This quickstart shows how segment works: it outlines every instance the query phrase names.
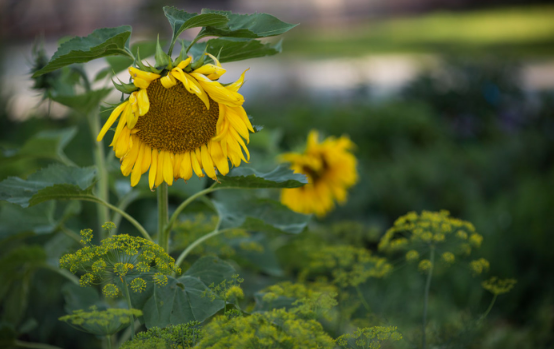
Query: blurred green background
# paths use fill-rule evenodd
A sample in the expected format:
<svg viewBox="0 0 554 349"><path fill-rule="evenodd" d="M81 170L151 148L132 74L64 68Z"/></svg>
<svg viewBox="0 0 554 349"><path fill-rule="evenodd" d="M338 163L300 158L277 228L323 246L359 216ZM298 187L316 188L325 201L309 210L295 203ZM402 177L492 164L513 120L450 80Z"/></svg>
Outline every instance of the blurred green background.
<svg viewBox="0 0 554 349"><path fill-rule="evenodd" d="M202 7L248 12L269 12L288 22L302 24L285 37L282 55L226 65L229 82L250 66L244 91L246 110L265 130L252 137L252 167L270 168L279 152L301 148L310 129L317 129L326 135L349 135L357 147L360 181L350 192L349 201L323 220L314 222L314 231L325 225L354 220L363 229L365 247L374 250L379 237L397 218L409 211L448 209L453 216L472 222L485 239L480 253L491 262L491 275L516 278L519 282L512 292L499 298L491 315L491 325L475 342L441 347L518 348L549 348L554 346L554 231L551 217L554 201L554 5L538 2L533 4L492 2L487 8L477 1L392 1L385 4L357 1L273 2L272 1L206 1ZM30 88L31 47L35 37L42 34L48 54L54 53L57 39L69 35L86 35L97 27L133 24L135 39L168 35L169 29L160 6L171 5L197 12L201 5L189 2L167 1L74 2L6 1L0 4L2 27L0 46L0 146L4 157L0 159L0 181L11 175L24 177L52 161L27 157L8 159L8 154L38 132L77 126L77 132L64 151L78 166L92 165L91 142L85 119L55 104L41 103L39 93ZM401 322L403 312L421 312L408 305L422 296L420 276L398 273L386 287L366 289L377 311ZM469 278L454 269L431 294L445 302L432 305L430 319L449 311L481 313L490 299L472 294ZM42 324L46 311L59 311L47 316L62 316L63 299L59 289L48 285L63 283L51 274L37 273L30 294L30 305L24 309ZM28 339L64 345L55 338L55 331L66 331L66 344L79 334L55 324L38 328L29 323ZM156 223L152 204L142 200L129 207L133 213L142 213L146 225ZM94 205L83 204L77 224L94 227ZM103 61L86 65L91 75L104 66ZM5 256L12 242L5 240L0 243L0 253ZM43 243L49 236L39 234L32 240ZM343 229L344 240L354 231ZM4 322L10 309L1 309ZM56 218L66 206L58 205ZM45 299L53 307L44 309ZM9 210L3 203L3 215ZM280 262L287 269L286 258Z"/></svg>

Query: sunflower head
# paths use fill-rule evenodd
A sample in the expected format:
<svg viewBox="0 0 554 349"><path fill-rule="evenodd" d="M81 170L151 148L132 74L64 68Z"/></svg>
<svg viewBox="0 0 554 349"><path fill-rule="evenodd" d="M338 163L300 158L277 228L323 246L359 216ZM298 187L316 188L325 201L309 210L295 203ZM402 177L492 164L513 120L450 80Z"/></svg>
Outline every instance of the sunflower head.
<svg viewBox="0 0 554 349"><path fill-rule="evenodd" d="M357 182L358 178L356 167L357 161L354 155L350 152L355 146L347 137L343 136L339 138L329 137L320 143L318 131L311 131L309 135L306 148L303 153L288 153L281 155L280 160L291 164L291 169L298 173L306 175L309 183L302 187L291 189L284 189L281 194L281 202L296 212L308 214L314 213L321 218L334 208L335 202L344 203L347 198L347 190Z"/></svg>
<svg viewBox="0 0 554 349"><path fill-rule="evenodd" d="M152 189L165 182L170 185L177 178L190 179L194 173L199 177L207 176L215 180L218 173L225 176L229 171L229 159L233 166L239 166L241 162L249 160L249 153L246 145L249 140L249 132L255 132L242 106L244 99L238 91L244 82L245 71L238 80L224 86L218 80L226 71L221 65L217 58L210 54L206 54L213 63L208 63L203 59L192 63L192 58L182 54L172 63L170 58L166 68L160 69L145 66L139 59L137 66L128 68L133 84L115 85L120 90L130 96L115 108L99 133L97 140L101 141L112 125L119 119L111 144L116 156L121 160L121 170L124 176L131 175L131 185L135 186L143 174L149 171L149 184Z"/></svg>

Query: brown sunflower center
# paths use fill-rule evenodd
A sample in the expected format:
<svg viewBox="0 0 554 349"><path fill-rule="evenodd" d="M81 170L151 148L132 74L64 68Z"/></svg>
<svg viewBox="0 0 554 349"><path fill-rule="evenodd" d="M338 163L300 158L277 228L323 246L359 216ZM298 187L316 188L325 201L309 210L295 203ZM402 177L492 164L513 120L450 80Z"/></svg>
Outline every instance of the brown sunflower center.
<svg viewBox="0 0 554 349"><path fill-rule="evenodd" d="M216 126L219 115L219 105L210 98L210 109L208 110L203 102L194 94L189 93L180 82L170 89L166 89L159 80L152 81L147 89L147 93L150 105L149 111L138 119L136 126L138 130L137 136L150 147L175 153L182 153L199 148L202 144L206 144L216 133Z"/></svg>

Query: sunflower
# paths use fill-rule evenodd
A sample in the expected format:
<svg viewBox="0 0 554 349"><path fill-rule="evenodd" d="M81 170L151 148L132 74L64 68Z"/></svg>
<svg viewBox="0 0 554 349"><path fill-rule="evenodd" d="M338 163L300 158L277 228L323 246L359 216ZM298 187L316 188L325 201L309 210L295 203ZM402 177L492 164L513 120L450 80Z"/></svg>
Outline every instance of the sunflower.
<svg viewBox="0 0 554 349"><path fill-rule="evenodd" d="M245 70L236 82L224 86L217 81L226 71L214 55L206 54L212 59L214 64L204 64L195 69L199 64L192 64L192 58L189 57L155 74L155 68L148 68L138 61L139 68L130 67L129 72L134 83L130 84L130 97L114 109L98 135L97 141L101 141L112 125L119 119L111 144L116 156L121 161L121 170L124 176L131 175L131 186L137 185L142 175L148 171L149 185L152 190L164 182L171 186L175 179L182 178L186 181L192 177L193 172L199 177L207 176L217 181L216 172L225 176L229 171L228 159L235 166L239 166L241 162L249 160L249 153L246 144L249 140L249 132L255 132L242 105L245 99L238 92L244 81Z"/></svg>
<svg viewBox="0 0 554 349"><path fill-rule="evenodd" d="M358 179L356 168L357 161L355 157L350 151L355 146L345 135L339 138L329 137L322 142L318 142L319 135L317 131L310 131L304 153L286 153L280 156L281 162L291 162L291 169L298 173L306 175L309 183L302 187L291 189L283 189L281 193L281 202L296 212L307 214L315 213L318 217L322 217L334 208L334 201L343 204L347 199L347 189L354 185Z"/></svg>

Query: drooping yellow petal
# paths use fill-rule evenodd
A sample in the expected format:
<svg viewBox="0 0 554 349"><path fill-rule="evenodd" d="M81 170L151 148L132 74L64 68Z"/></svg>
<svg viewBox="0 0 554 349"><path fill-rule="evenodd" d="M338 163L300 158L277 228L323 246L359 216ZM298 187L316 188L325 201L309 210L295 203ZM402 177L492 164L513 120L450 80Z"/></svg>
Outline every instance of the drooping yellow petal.
<svg viewBox="0 0 554 349"><path fill-rule="evenodd" d="M181 177L180 176L180 168L183 156L183 154L175 154L174 158L173 167L173 173L175 178Z"/></svg>
<svg viewBox="0 0 554 349"><path fill-rule="evenodd" d="M223 68L212 64L206 64L193 71L193 73L203 74L204 75L208 76L208 78L212 80L218 79L227 71Z"/></svg>
<svg viewBox="0 0 554 349"><path fill-rule="evenodd" d="M136 186L139 182L141 177L142 171L142 162L144 157L145 147L144 148L144 143L140 142L140 148L139 146L138 156L133 168L131 175L131 185L132 187Z"/></svg>
<svg viewBox="0 0 554 349"><path fill-rule="evenodd" d="M186 59L180 62L177 66L177 68L184 69L189 65L192 59L192 57L187 57Z"/></svg>
<svg viewBox="0 0 554 349"><path fill-rule="evenodd" d="M163 177L164 165L164 155L162 150L158 155L158 161L156 174L155 185L156 187L163 183L164 179Z"/></svg>
<svg viewBox="0 0 554 349"><path fill-rule="evenodd" d="M189 75L191 85L195 85L197 87L198 93L195 92L198 97L202 100L208 110L209 110L209 99L207 94L198 82L193 78Z"/></svg>
<svg viewBox="0 0 554 349"><path fill-rule="evenodd" d="M248 161L250 160L250 156L249 151L246 145L240 136L234 129L230 128L229 132L232 137L239 143L244 150L244 151L247 155L247 159ZM241 153L242 155L242 152Z"/></svg>
<svg viewBox="0 0 554 349"><path fill-rule="evenodd" d="M130 130L126 127L124 127L118 140L115 149L115 154L117 158L122 158L128 152L130 144Z"/></svg>
<svg viewBox="0 0 554 349"><path fill-rule="evenodd" d="M249 134L247 126L245 124L241 118L240 115L239 116L235 110L239 108L229 108L226 112L227 118L234 129L244 138L248 141L249 139Z"/></svg>
<svg viewBox="0 0 554 349"><path fill-rule="evenodd" d="M133 84L137 87L143 89L147 89L150 84L150 82L144 79L137 77L133 79Z"/></svg>
<svg viewBox="0 0 554 349"><path fill-rule="evenodd" d="M129 67L129 72L131 76L133 79L137 78L142 79L149 83L154 80L161 77L160 76L160 75L153 73L149 72L145 72L134 67Z"/></svg>
<svg viewBox="0 0 554 349"><path fill-rule="evenodd" d="M208 176L209 177L215 180L217 179L216 174L214 169L214 165L210 154L205 144L204 143L201 147L201 154L203 167L205 172Z"/></svg>
<svg viewBox="0 0 554 349"><path fill-rule="evenodd" d="M197 176L200 177L204 177L204 174L201 167L197 157L194 151L192 151L191 150L190 155L192 166L192 168Z"/></svg>
<svg viewBox="0 0 554 349"><path fill-rule="evenodd" d="M108 130L113 124L117 119L123 111L126 106L127 106L128 102L124 102L115 108L110 115L110 116L102 128L100 132L97 137L97 141L101 141L105 135Z"/></svg>
<svg viewBox="0 0 554 349"><path fill-rule="evenodd" d="M163 157L164 157L163 166L163 177L165 181L168 185L172 185L174 177L173 172L173 165L174 155L171 153L167 151L162 151Z"/></svg>
<svg viewBox="0 0 554 349"><path fill-rule="evenodd" d="M168 74L160 79L160 81L165 88L168 89L176 85L177 83L171 72L168 73Z"/></svg>
<svg viewBox="0 0 554 349"><path fill-rule="evenodd" d="M245 73L250 69L246 69L241 75L239 79L233 83L230 84L226 86L225 87L229 90L236 92L241 88L244 83Z"/></svg>
<svg viewBox="0 0 554 349"><path fill-rule="evenodd" d="M148 112L150 105L146 89L142 89L138 92L137 96L139 111L139 115L142 116L146 114Z"/></svg>
<svg viewBox="0 0 554 349"><path fill-rule="evenodd" d="M110 145L110 146L114 146L119 138L123 129L127 122L127 119L123 117L121 117L118 122L118 125L116 129L115 134ZM126 107L129 108L129 106Z"/></svg>
<svg viewBox="0 0 554 349"><path fill-rule="evenodd" d="M151 158L152 150L150 146L146 144L144 144L144 152L142 160L142 163L141 174L143 174L147 172L151 164Z"/></svg>
<svg viewBox="0 0 554 349"><path fill-rule="evenodd" d="M242 106L240 107L228 107L228 109L232 111L237 115L238 115L247 127L249 131L253 133L255 132L250 121L246 112Z"/></svg>
<svg viewBox="0 0 554 349"><path fill-rule="evenodd" d="M152 149L151 160L151 165L149 175L149 182L150 190L154 188L157 173L158 157L158 150L156 149Z"/></svg>
<svg viewBox="0 0 554 349"><path fill-rule="evenodd" d="M128 176L131 172L134 165L138 157L141 143L136 136L133 135L132 138L133 139L131 148L127 155L124 157L121 165L121 169L122 173L124 176Z"/></svg>
<svg viewBox="0 0 554 349"><path fill-rule="evenodd" d="M184 179L185 181L191 178L192 176L192 170L191 157L190 152L186 151L183 156L180 167L180 177Z"/></svg>
<svg viewBox="0 0 554 349"><path fill-rule="evenodd" d="M219 103L234 107L241 106L244 102L243 96L236 92L231 90L227 89L217 81L212 81L208 78L202 74L194 73L189 74L196 79L199 83L202 88L206 91L213 100Z"/></svg>
<svg viewBox="0 0 554 349"><path fill-rule="evenodd" d="M222 175L226 175L229 171L228 161L227 160L226 156L224 156L222 148L220 143L215 141L210 141L210 145L209 149L214 163L216 166L218 170Z"/></svg>

